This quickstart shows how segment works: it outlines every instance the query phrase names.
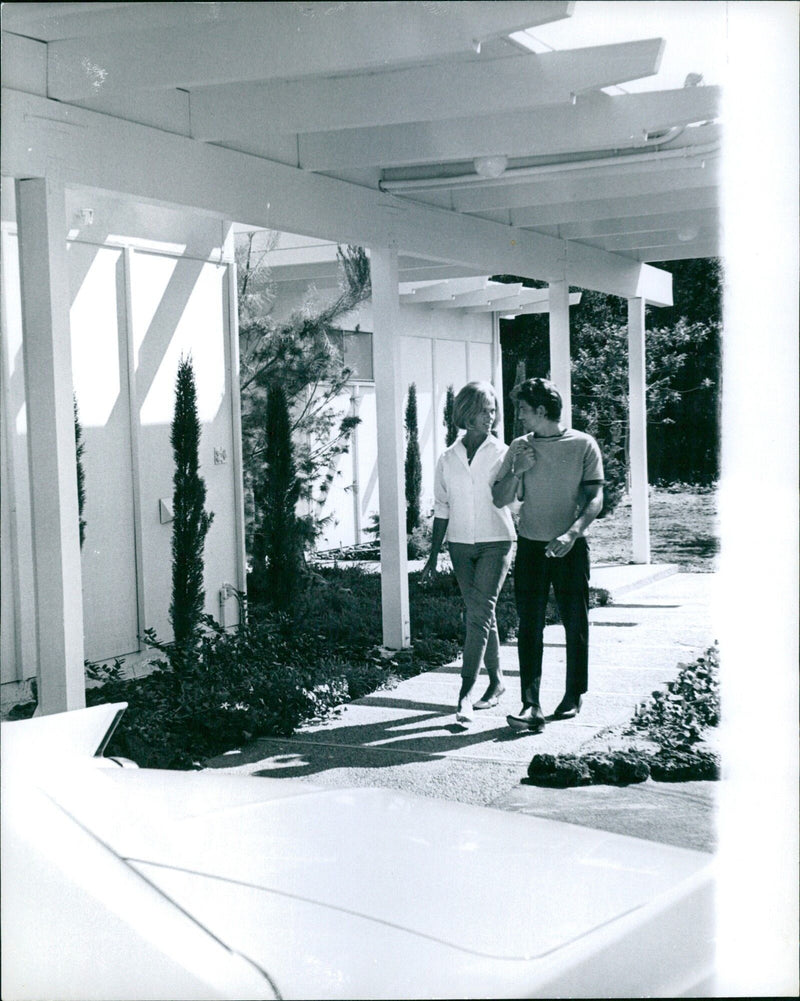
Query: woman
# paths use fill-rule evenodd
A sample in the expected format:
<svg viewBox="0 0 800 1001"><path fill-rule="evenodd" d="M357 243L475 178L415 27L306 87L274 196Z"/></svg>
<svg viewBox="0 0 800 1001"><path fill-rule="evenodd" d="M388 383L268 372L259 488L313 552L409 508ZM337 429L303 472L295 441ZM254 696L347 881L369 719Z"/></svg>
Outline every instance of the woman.
<svg viewBox="0 0 800 1001"><path fill-rule="evenodd" d="M447 532L449 550L454 570L466 608L466 632L456 719L461 723L471 722L473 709L485 709L496 705L505 689L499 659L499 642L495 614L496 602L510 565L512 545L516 535L511 513L507 507L498 509L493 503L491 488L508 448L491 433L500 419L494 388L488 382L469 382L456 396L453 413L454 424L465 431L439 458L435 478L435 503L431 553L422 571L421 582L426 583L436 571L438 554ZM482 662L486 667L489 678L488 689L473 705L473 691Z"/></svg>

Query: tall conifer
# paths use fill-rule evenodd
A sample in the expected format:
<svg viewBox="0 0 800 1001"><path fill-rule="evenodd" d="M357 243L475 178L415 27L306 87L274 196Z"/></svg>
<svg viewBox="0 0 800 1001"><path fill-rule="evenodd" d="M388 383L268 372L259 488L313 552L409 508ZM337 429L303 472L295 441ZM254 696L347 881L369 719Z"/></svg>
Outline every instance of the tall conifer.
<svg viewBox="0 0 800 1001"><path fill-rule="evenodd" d="M406 529L409 534L419 525L422 471L418 438L418 422L416 388L415 383L410 383L405 413L406 445L405 469L406 515Z"/></svg>
<svg viewBox="0 0 800 1001"><path fill-rule="evenodd" d="M204 606L204 543L214 515L205 511L206 486L199 474L199 457L200 422L198 415L194 374L191 359L181 358L176 379L175 409L170 438L175 462L173 485L172 598L170 614L176 646L189 645L197 633Z"/></svg>
<svg viewBox="0 0 800 1001"><path fill-rule="evenodd" d="M454 443L458 435L458 429L455 424L453 418L455 399L454 388L452 384L447 387L444 411L444 425L446 429L445 443L447 448Z"/></svg>

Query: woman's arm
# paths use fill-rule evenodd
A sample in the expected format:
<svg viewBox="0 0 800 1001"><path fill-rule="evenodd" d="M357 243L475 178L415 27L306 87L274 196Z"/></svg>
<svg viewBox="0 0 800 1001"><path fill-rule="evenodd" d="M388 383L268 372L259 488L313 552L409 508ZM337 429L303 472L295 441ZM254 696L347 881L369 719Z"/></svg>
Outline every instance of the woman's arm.
<svg viewBox="0 0 800 1001"><path fill-rule="evenodd" d="M435 517L433 524L431 550L427 561L422 571L420 582L423 583L430 579L437 567L438 556L444 540L449 520L446 518Z"/></svg>

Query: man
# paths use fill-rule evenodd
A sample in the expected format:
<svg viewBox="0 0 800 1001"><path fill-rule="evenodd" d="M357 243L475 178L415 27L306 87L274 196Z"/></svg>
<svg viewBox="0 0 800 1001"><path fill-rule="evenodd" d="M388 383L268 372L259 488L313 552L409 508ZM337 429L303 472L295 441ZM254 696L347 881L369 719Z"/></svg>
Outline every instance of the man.
<svg viewBox="0 0 800 1001"><path fill-rule="evenodd" d="M526 433L512 442L492 488L494 505L501 508L521 498L514 577L519 624L518 643L522 708L519 714L506 716L511 728L536 733L543 731L546 721L540 705L540 691L546 606L552 583L566 635L566 692L552 717L571 718L579 713L588 684L589 592L589 556L585 532L602 509L604 476L600 449L592 436L561 425L562 398L554 383L538 378L525 381L511 393L517 403L519 420Z"/></svg>

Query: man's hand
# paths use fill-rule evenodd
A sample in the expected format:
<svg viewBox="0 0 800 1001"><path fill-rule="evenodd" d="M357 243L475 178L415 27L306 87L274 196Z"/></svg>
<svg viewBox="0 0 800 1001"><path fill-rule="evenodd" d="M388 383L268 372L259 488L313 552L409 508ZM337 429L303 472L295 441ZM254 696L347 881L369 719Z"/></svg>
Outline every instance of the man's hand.
<svg viewBox="0 0 800 1001"><path fill-rule="evenodd" d="M420 575L419 582L420 585L426 585L431 582L437 572L437 559L432 562L428 560L422 570Z"/></svg>
<svg viewBox="0 0 800 1001"><path fill-rule="evenodd" d="M550 557L561 558L568 554L573 547L576 540L579 536L570 530L548 543L545 550L545 556Z"/></svg>

